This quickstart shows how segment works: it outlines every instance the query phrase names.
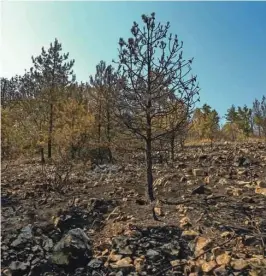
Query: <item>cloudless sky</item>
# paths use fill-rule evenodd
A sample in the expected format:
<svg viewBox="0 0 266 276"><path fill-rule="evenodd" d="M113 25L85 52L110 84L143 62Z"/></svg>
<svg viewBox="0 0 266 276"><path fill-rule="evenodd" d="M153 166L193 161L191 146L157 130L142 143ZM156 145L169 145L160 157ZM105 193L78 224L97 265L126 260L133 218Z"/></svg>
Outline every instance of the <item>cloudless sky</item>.
<svg viewBox="0 0 266 276"><path fill-rule="evenodd" d="M255 98L261 99L266 93L266 2L25 2L1 2L1 76L10 77L16 74L23 74L24 70L31 67L31 56L40 55L42 45L46 48L57 37L62 44L64 52L70 52L70 57L76 60L74 68L78 81L88 81L90 74L94 74L96 65L101 59L110 64L112 60L117 58L118 41L120 37L127 39L131 35L130 31L133 21L141 22L141 14L155 12L157 21L164 23L170 21L171 26L170 31L178 35L179 39L184 41L184 58L194 57L193 73L198 75L201 89L201 105L206 102L214 108L223 116L228 108L233 104L242 106L246 104L250 107Z"/></svg>

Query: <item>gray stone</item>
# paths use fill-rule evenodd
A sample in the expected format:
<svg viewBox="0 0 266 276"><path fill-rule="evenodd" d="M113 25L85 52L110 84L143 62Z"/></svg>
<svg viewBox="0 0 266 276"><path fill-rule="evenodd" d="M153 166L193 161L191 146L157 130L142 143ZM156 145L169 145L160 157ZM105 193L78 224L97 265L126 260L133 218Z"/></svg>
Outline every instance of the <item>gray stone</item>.
<svg viewBox="0 0 266 276"><path fill-rule="evenodd" d="M178 243L176 242L171 242L173 243L168 243L163 245L162 247L161 245L161 250L165 253L167 253L173 256L178 256L180 252L180 247Z"/></svg>
<svg viewBox="0 0 266 276"><path fill-rule="evenodd" d="M27 226L23 228L22 227L21 233L18 235L17 239L14 240L11 244L11 246L16 247L22 246L29 241L32 240L33 237L32 232L32 227L33 226L29 225Z"/></svg>
<svg viewBox="0 0 266 276"><path fill-rule="evenodd" d="M89 262L88 267L95 269L100 268L102 266L103 262L101 260L97 259L93 259Z"/></svg>
<svg viewBox="0 0 266 276"><path fill-rule="evenodd" d="M71 261L76 262L75 266L76 265L85 261L86 259L88 262L88 257L91 256L91 249L90 240L83 230L79 228L78 228L70 230L56 245L55 245L53 254L51 258L52 262L59 265L68 265ZM78 260L80 262L77 262L77 258Z"/></svg>
<svg viewBox="0 0 266 276"><path fill-rule="evenodd" d="M132 251L131 246L127 246L124 248L119 248L119 253L121 254L128 255L132 255L133 253L133 249Z"/></svg>
<svg viewBox="0 0 266 276"><path fill-rule="evenodd" d="M34 252L34 253L38 251L41 251L41 247L38 245L36 245L32 247L32 252Z"/></svg>
<svg viewBox="0 0 266 276"><path fill-rule="evenodd" d="M147 257L153 260L158 259L158 258L160 255L160 253L159 252L152 249L149 249L146 254Z"/></svg>
<svg viewBox="0 0 266 276"><path fill-rule="evenodd" d="M22 271L28 270L27 269L31 266L29 265L31 264L22 262L16 261L12 261L9 267L13 272Z"/></svg>
<svg viewBox="0 0 266 276"><path fill-rule="evenodd" d="M84 272L85 268L81 267L77 268L75 271L75 275L79 275Z"/></svg>
<svg viewBox="0 0 266 276"><path fill-rule="evenodd" d="M118 237L114 237L112 240L112 244L118 248L119 249L121 248L122 249L126 247L128 243L128 241L126 237L122 236L116 236Z"/></svg>
<svg viewBox="0 0 266 276"><path fill-rule="evenodd" d="M29 262L33 259L34 255L33 254L29 254L27 258L28 263Z"/></svg>
<svg viewBox="0 0 266 276"><path fill-rule="evenodd" d="M47 237L45 237L47 238L43 240L43 248L47 251L48 251L53 248L54 244L53 245L53 240Z"/></svg>
<svg viewBox="0 0 266 276"><path fill-rule="evenodd" d="M31 265L35 265L41 261L39 260L41 259L38 258L34 259L31 263Z"/></svg>
<svg viewBox="0 0 266 276"><path fill-rule="evenodd" d="M216 276L227 276L229 275L227 270L226 270L225 266L221 266L217 268L213 271L213 274Z"/></svg>

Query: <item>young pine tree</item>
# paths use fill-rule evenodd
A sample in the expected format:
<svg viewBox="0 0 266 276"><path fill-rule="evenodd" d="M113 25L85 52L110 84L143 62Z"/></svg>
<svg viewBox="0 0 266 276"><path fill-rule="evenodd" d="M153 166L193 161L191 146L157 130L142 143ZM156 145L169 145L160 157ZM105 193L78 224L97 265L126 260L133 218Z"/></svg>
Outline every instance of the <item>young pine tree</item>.
<svg viewBox="0 0 266 276"><path fill-rule="evenodd" d="M32 57L33 67L31 70L34 76L35 80L39 84L40 91L45 90L47 93L47 104L49 107L49 118L48 141L48 158L51 158L52 154L52 138L54 122L54 106L57 100L57 92L75 81L75 76L72 70L74 64L74 60L69 60L69 53L62 53L62 45L56 38L55 41L49 45L51 46L47 50L43 47L40 55L36 57Z"/></svg>
<svg viewBox="0 0 266 276"><path fill-rule="evenodd" d="M131 29L132 36L126 41L121 37L119 43L120 46L118 60L120 78L116 108L116 114L129 130L144 142L146 157L147 191L148 196L151 202L154 201L153 184L152 155L154 142L164 136L169 134L177 129L180 124L179 120L170 127L157 129L156 126L160 117L161 118L176 111L177 102L181 101L186 108L188 114L193 108L199 90L195 76L189 76L192 60L184 60L182 51L183 45L176 35L169 34L170 23L163 25L155 21L155 12L148 16L142 14L143 27L141 27L135 21ZM156 217L153 211L154 219Z"/></svg>

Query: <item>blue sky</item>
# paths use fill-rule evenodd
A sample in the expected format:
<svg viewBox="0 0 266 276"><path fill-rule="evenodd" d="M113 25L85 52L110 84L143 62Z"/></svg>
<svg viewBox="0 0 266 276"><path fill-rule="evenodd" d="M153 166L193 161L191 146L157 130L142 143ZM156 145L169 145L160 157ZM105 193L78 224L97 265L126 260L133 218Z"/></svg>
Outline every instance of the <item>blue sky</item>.
<svg viewBox="0 0 266 276"><path fill-rule="evenodd" d="M198 75L201 89L201 104L208 102L222 117L231 104L243 106L245 104L251 105L254 98L260 98L266 94L266 2L24 2L20 2L1 2L1 76L11 77L16 74L21 74L31 66L31 56L40 54L42 46L48 47L56 36L63 45L63 50L70 53L70 57L76 60L74 69L78 80L87 81L90 74L94 74L96 64L101 60L111 63L112 59L117 57L118 39L122 37L128 39L133 21L141 22L141 14L155 12L157 20L163 23L170 21L171 26L170 31L184 41L184 54L185 58L194 57L193 72Z"/></svg>

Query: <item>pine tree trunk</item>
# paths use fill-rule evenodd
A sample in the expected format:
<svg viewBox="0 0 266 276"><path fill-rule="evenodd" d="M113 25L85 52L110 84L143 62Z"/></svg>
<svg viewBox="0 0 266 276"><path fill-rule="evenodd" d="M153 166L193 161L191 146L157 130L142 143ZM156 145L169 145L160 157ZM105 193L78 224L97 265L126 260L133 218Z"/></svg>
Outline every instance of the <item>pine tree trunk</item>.
<svg viewBox="0 0 266 276"><path fill-rule="evenodd" d="M111 140L111 126L110 113L109 106L107 106L107 139L108 143L109 155L109 160L112 164L113 163L112 152L110 148Z"/></svg>
<svg viewBox="0 0 266 276"><path fill-rule="evenodd" d="M147 130L146 149L146 163L147 183L147 194L151 204L152 208L152 213L154 220L158 220L157 216L156 216L154 208L153 203L155 200L153 190L153 182L152 163L152 148L151 129L151 121L149 116L147 116Z"/></svg>
<svg viewBox="0 0 266 276"><path fill-rule="evenodd" d="M173 164L174 162L175 156L174 151L175 153L175 135L174 131L171 135L171 142L170 140L171 148L171 160Z"/></svg>
<svg viewBox="0 0 266 276"><path fill-rule="evenodd" d="M48 158L51 158L52 156L52 139L53 123L53 104L50 104L50 112L49 125L48 140Z"/></svg>
<svg viewBox="0 0 266 276"><path fill-rule="evenodd" d="M151 144L151 140L149 139L147 139L146 144L146 162L147 178L147 182L148 188L147 193L148 191L148 197L150 201L151 202L153 202L155 200L153 192L153 183L152 166L152 155Z"/></svg>
<svg viewBox="0 0 266 276"><path fill-rule="evenodd" d="M41 158L41 163L44 164L45 162L44 152L44 148L42 146L40 150Z"/></svg>
<svg viewBox="0 0 266 276"><path fill-rule="evenodd" d="M101 99L99 103L98 124L98 159L100 162L101 164L102 162L101 147L101 116L102 108Z"/></svg>
<svg viewBox="0 0 266 276"><path fill-rule="evenodd" d="M76 156L75 155L76 150L73 144L71 144L71 158L72 160L75 159Z"/></svg>

